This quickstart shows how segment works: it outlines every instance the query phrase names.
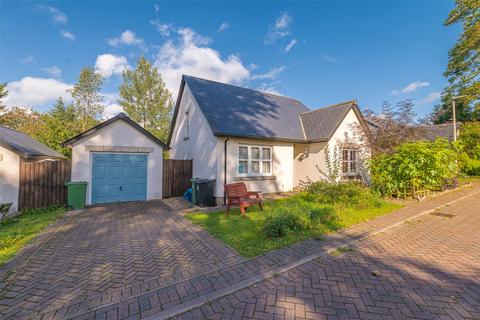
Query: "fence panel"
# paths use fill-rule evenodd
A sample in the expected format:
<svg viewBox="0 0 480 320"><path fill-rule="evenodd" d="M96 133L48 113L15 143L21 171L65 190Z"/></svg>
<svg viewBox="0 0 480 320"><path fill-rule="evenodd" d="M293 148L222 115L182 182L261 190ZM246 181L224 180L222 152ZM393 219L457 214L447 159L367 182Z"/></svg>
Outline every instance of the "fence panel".
<svg viewBox="0 0 480 320"><path fill-rule="evenodd" d="M193 167L193 160L184 160L168 159L164 159L163 166L163 198L182 196L185 191L191 186L191 182Z"/></svg>
<svg viewBox="0 0 480 320"><path fill-rule="evenodd" d="M64 184L66 181L70 181L71 175L71 160L60 160L58 161L27 162L23 161L20 163L19 192L19 210L46 207L54 205L66 205L66 188Z"/></svg>

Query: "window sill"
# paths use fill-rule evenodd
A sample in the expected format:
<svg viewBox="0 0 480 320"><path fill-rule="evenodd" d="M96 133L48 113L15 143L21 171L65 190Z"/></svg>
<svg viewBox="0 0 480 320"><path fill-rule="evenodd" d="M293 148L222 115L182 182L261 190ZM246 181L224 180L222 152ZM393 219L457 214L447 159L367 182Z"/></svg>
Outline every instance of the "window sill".
<svg viewBox="0 0 480 320"><path fill-rule="evenodd" d="M277 180L276 176L272 175L268 175L270 176L237 176L233 179L236 181L252 181L269 180Z"/></svg>

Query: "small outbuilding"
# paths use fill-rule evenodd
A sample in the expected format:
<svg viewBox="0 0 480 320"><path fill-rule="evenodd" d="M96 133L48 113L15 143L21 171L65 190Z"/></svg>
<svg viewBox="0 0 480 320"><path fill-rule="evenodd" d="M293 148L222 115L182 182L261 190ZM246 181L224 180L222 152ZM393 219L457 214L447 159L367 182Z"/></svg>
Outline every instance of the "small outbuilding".
<svg viewBox="0 0 480 320"><path fill-rule="evenodd" d="M19 207L20 179L20 167L23 162L32 162L55 161L66 158L57 152L22 132L2 126L0 126L0 203L12 203L9 211L10 213L18 211Z"/></svg>
<svg viewBox="0 0 480 320"><path fill-rule="evenodd" d="M136 201L156 199L162 199L162 179L163 151L169 149L164 143L131 119L125 113L121 113L116 116L80 134L65 142L64 145L72 148L72 164L71 181L88 181L86 204L94 204L127 201Z"/></svg>

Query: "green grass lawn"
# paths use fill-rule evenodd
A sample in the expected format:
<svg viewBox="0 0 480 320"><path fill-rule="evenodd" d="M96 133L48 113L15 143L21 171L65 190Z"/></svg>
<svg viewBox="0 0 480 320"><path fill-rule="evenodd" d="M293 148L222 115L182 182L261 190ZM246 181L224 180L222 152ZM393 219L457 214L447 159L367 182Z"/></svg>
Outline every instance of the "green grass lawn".
<svg viewBox="0 0 480 320"><path fill-rule="evenodd" d="M5 219L0 222L0 266L10 259L31 240L50 224L59 218L64 213L65 209L63 208L56 207L54 208L50 208L30 210L24 212L17 217Z"/></svg>
<svg viewBox="0 0 480 320"><path fill-rule="evenodd" d="M402 207L402 205L389 202L384 200L380 200L379 204L373 208L363 209L348 207L338 204L331 205L335 210L337 217L335 223L319 224L313 229L294 232L290 232L285 236L277 238L272 238L268 237L261 231L265 220L268 215L274 215L278 212L292 211L300 209L305 210L317 208L323 206L305 199L305 194L298 194L288 198L265 202L264 211L262 211L256 206L248 209L246 218L242 218L238 209L231 210L230 216L226 217L223 211L210 213L193 213L186 216L190 221L201 226L213 235L232 247L244 256L250 258L293 243L310 238L319 238L323 234L361 222L387 213Z"/></svg>

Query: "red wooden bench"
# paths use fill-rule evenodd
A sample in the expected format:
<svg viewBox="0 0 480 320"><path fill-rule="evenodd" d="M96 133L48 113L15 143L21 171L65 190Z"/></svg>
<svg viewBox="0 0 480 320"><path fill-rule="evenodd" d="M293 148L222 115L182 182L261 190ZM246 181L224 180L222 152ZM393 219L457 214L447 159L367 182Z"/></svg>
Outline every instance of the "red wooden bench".
<svg viewBox="0 0 480 320"><path fill-rule="evenodd" d="M263 200L260 191L247 191L246 185L242 182L237 182L239 183L225 184L224 186L227 199L227 203L226 214L228 215L230 211L230 206L239 206L242 216L245 217L246 215L246 208L253 205L258 204L261 210L263 210Z"/></svg>

